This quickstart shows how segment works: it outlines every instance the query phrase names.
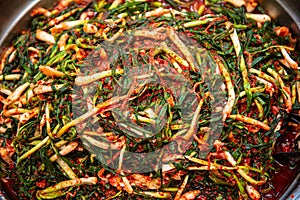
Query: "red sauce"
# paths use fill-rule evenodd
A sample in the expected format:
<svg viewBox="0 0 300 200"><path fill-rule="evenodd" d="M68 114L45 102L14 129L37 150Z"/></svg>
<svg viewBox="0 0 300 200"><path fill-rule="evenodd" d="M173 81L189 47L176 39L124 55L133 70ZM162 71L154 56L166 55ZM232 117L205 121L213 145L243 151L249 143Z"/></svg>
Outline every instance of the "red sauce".
<svg viewBox="0 0 300 200"><path fill-rule="evenodd" d="M271 175L272 179L271 181L274 188L271 192L269 192L262 197L267 200L275 200L282 196L286 190L297 176L299 165L299 163L297 167L292 167L287 165L283 165L277 162L275 162L274 167L279 170L277 171L272 174ZM292 131L283 131L281 136L278 138L278 142L275 148L274 153L284 152L288 152L292 151L292 146L296 137L297 133Z"/></svg>
<svg viewBox="0 0 300 200"><path fill-rule="evenodd" d="M15 182L11 179L7 178L3 179L0 180L2 183L3 187L3 191L0 191L5 195L3 196L7 196L9 199L13 200L17 200L19 199L17 194L15 192L13 188L13 182Z"/></svg>
<svg viewBox="0 0 300 200"><path fill-rule="evenodd" d="M291 168L288 166L283 166L277 163L276 162L275 167L280 169L279 171L274 173L273 175L272 182L274 186L275 190L275 197L277 197L273 199L278 199L278 197L280 197L293 181L295 178L297 174L297 168Z"/></svg>

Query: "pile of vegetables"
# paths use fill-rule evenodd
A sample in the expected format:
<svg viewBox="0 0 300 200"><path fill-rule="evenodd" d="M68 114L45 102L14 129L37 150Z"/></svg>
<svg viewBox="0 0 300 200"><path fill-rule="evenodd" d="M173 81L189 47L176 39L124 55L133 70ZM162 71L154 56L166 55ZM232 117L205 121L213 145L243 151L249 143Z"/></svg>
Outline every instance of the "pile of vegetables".
<svg viewBox="0 0 300 200"><path fill-rule="evenodd" d="M0 99L1 103L0 128L0 177L3 183L10 183L18 199L176 199L247 199L276 198L271 175L276 171L272 154L283 121L292 110L299 109L300 97L300 88L298 66L299 56L295 49L296 43L287 27L276 25L254 0L212 0L185 2L177 0L152 1L144 0L116 0L112 1L98 0L61 0L51 9L39 7L32 11L30 28L21 32L9 48L4 50L0 62ZM138 160L125 161L126 152L145 154L165 149L159 156ZM159 127L154 134L144 127Z"/></svg>

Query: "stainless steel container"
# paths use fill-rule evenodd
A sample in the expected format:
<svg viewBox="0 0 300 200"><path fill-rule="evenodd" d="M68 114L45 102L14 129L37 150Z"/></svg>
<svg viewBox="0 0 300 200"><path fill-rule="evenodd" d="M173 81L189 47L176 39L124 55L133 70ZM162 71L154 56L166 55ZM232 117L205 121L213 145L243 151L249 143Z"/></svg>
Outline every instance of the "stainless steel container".
<svg viewBox="0 0 300 200"><path fill-rule="evenodd" d="M1 7L0 16L0 55L4 48L7 47L19 31L28 27L28 23L30 19L29 12L36 6L42 6L49 7L54 4L55 1L51 0L0 0L0 9ZM298 39L298 50L300 51L300 0L258 0L262 6L270 16L280 24L290 27L293 33ZM296 200L300 199L300 172L295 178L293 183L290 184L290 185L280 199L281 200ZM8 198L2 195L0 187L0 200Z"/></svg>

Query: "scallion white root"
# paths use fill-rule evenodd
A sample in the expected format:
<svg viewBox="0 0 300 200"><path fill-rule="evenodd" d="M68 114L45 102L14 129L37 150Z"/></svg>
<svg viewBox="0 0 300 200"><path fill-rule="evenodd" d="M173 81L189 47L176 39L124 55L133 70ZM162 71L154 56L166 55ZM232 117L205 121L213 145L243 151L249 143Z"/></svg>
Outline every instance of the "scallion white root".
<svg viewBox="0 0 300 200"><path fill-rule="evenodd" d="M8 105L18 100L19 100L19 99L24 91L28 88L26 87L29 87L30 83L28 82L24 83L23 85L21 85L14 91L8 96L6 100L7 104Z"/></svg>
<svg viewBox="0 0 300 200"><path fill-rule="evenodd" d="M76 8L64 14L53 19L48 22L48 23L49 26L53 26L58 23L65 20L66 19L74 14L78 11L80 10L80 8Z"/></svg>
<svg viewBox="0 0 300 200"><path fill-rule="evenodd" d="M79 178L72 180L63 181L53 186L48 187L45 189L37 191L37 196L42 195L44 198L47 197L47 194L51 194L51 193L59 191L66 188L78 186L83 185L93 185L97 184L97 177L91 177L87 178Z"/></svg>
<svg viewBox="0 0 300 200"><path fill-rule="evenodd" d="M70 142L69 144L65 146L62 150L59 151L59 154L62 156L66 155L71 152L77 148L78 144L77 142ZM50 161L53 162L58 158L57 154L54 155L50 157Z"/></svg>
<svg viewBox="0 0 300 200"><path fill-rule="evenodd" d="M241 115L230 115L229 118L240 121L251 124L255 126L257 126L267 131L270 130L270 127L264 123L252 118Z"/></svg>
<svg viewBox="0 0 300 200"><path fill-rule="evenodd" d="M257 22L261 23L265 23L267 21L271 21L271 17L269 15L265 14L258 14L250 13L246 13L246 17L254 20Z"/></svg>
<svg viewBox="0 0 300 200"><path fill-rule="evenodd" d="M78 178L74 171L71 168L62 158L57 158L56 162L57 162L59 166L60 166L70 179L74 180Z"/></svg>
<svg viewBox="0 0 300 200"><path fill-rule="evenodd" d="M296 71L298 70L298 63L292 59L288 53L285 48L281 48L282 55L283 55L285 59L284 60L286 63L287 61L288 66Z"/></svg>
<svg viewBox="0 0 300 200"><path fill-rule="evenodd" d="M7 75L3 76L5 75L0 75L0 81L7 80L5 81L10 81L19 80L20 79L22 75L20 74L8 74L10 75Z"/></svg>
<svg viewBox="0 0 300 200"><path fill-rule="evenodd" d="M97 73L87 76L80 76L75 79L75 84L81 86L81 85L85 85L96 81L103 78L112 76L114 74L123 74L124 72L124 70L122 69L118 69L114 70L108 70Z"/></svg>
<svg viewBox="0 0 300 200"><path fill-rule="evenodd" d="M62 22L60 24L56 25L50 29L50 32L53 34L60 33L64 31L64 30L68 30L77 26L85 24L88 21L86 20L76 20L72 21L68 21Z"/></svg>
<svg viewBox="0 0 300 200"><path fill-rule="evenodd" d="M180 200L181 198L181 196L185 188L189 178L189 175L186 175L183 181L183 182L179 188L174 199L175 200Z"/></svg>
<svg viewBox="0 0 300 200"><path fill-rule="evenodd" d="M38 29L37 31L36 29L36 38L39 40L46 42L48 44L55 44L55 40L54 36L53 36L50 34L44 31Z"/></svg>
<svg viewBox="0 0 300 200"><path fill-rule="evenodd" d="M37 151L49 142L50 140L49 136L46 137L39 143L31 149L25 153L20 157L19 156L18 163L23 160L27 158L31 155Z"/></svg>
<svg viewBox="0 0 300 200"><path fill-rule="evenodd" d="M64 73L48 66L43 66L42 64L40 67L39 65L39 70L44 74L47 76L56 77L61 77L65 75Z"/></svg>
<svg viewBox="0 0 300 200"><path fill-rule="evenodd" d="M286 86L285 85L282 79L278 73L274 70L272 68L268 68L267 70L274 78L279 84L282 90L283 98L284 99L287 110L290 111L292 108L292 101L290 93L290 88Z"/></svg>
<svg viewBox="0 0 300 200"><path fill-rule="evenodd" d="M246 4L246 1L244 0L224 0L227 2L232 4L236 7L240 7Z"/></svg>
<svg viewBox="0 0 300 200"><path fill-rule="evenodd" d="M243 169L237 169L237 171L245 180L254 185L258 185L258 186L262 185L266 183L266 179L265 179L258 181L255 180L248 175L246 173ZM236 166L236 162L232 155L229 152L225 151L226 158L228 161L232 166Z"/></svg>
<svg viewBox="0 0 300 200"><path fill-rule="evenodd" d="M12 45L11 47L6 50L2 57L0 61L0 74L2 74L4 67L5 67L6 61L8 57L15 49Z"/></svg>
<svg viewBox="0 0 300 200"><path fill-rule="evenodd" d="M217 57L215 58L218 65L220 71L225 80L226 85L228 94L228 98L227 103L222 112L223 116L223 121L225 121L227 117L231 114L235 101L235 94L234 87L231 80L230 75L228 71L221 60Z"/></svg>

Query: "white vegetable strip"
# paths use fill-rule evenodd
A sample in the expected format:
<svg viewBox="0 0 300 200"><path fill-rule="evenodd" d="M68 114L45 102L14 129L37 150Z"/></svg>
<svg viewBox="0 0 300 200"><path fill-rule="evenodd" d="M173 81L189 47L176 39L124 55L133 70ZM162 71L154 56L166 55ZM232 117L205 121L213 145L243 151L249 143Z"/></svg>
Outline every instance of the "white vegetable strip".
<svg viewBox="0 0 300 200"><path fill-rule="evenodd" d="M50 115L50 111L49 106L50 106L49 102L47 102L45 108L45 116L46 130L49 137L52 138L51 126L50 121L51 120Z"/></svg>
<svg viewBox="0 0 300 200"><path fill-rule="evenodd" d="M87 20L76 20L72 21L68 21L59 23L61 24L56 25L50 29L50 32L53 34L59 33L65 30L67 30L73 28L73 27L81 25L87 22Z"/></svg>
<svg viewBox="0 0 300 200"><path fill-rule="evenodd" d="M157 17L162 16L162 15L170 12L170 11L169 9L165 9L161 7L159 8L157 8L157 9L146 12L145 15L146 18L153 17Z"/></svg>
<svg viewBox="0 0 300 200"><path fill-rule="evenodd" d="M14 163L9 154L10 154L10 151L3 147L0 147L0 156L8 165L13 166L14 166Z"/></svg>
<svg viewBox="0 0 300 200"><path fill-rule="evenodd" d="M230 167L218 165L208 165L204 166L190 166L189 165L188 170L208 170L206 171L213 170L235 170L239 168L237 167Z"/></svg>
<svg viewBox="0 0 300 200"><path fill-rule="evenodd" d="M6 117L8 117L18 114L22 114L28 112L29 112L29 110L22 108L11 108L13 109L5 110L3 111L2 115Z"/></svg>
<svg viewBox="0 0 300 200"><path fill-rule="evenodd" d="M165 40L167 36L164 34L163 34L156 30L149 31L147 30L137 30L131 31L133 30L129 30L126 32L130 35L132 35L138 37L145 37L152 38L156 40ZM124 36L124 34L121 34L121 36Z"/></svg>
<svg viewBox="0 0 300 200"><path fill-rule="evenodd" d="M94 34L98 32L98 30L97 26L96 26L92 24L84 24L83 29L84 32L90 34Z"/></svg>
<svg viewBox="0 0 300 200"><path fill-rule="evenodd" d="M196 199L197 196L200 192L200 190L191 190L193 191L189 191L185 193L181 196L180 200L192 200Z"/></svg>
<svg viewBox="0 0 300 200"><path fill-rule="evenodd" d="M43 14L44 16L49 17L51 16L51 12L44 8L40 7L36 8L31 12L31 17L33 17L37 15Z"/></svg>
<svg viewBox="0 0 300 200"><path fill-rule="evenodd" d="M165 16L172 17L173 14L173 16L178 15L185 16L188 14L186 13L183 11L183 12L173 9L172 10L171 8L170 13L167 13L163 15Z"/></svg>
<svg viewBox="0 0 300 200"><path fill-rule="evenodd" d="M37 94L41 94L46 93L54 91L53 90L52 86L44 85L39 85L33 89L34 93ZM64 84L57 84L59 85L54 85L55 89L58 90L64 86Z"/></svg>
<svg viewBox="0 0 300 200"><path fill-rule="evenodd" d="M285 85L280 76L276 71L270 68L267 69L267 70L278 82L282 90L283 94L284 95L282 95L285 102L285 104L289 112L292 108L292 100L290 94L290 88L286 86Z"/></svg>
<svg viewBox="0 0 300 200"><path fill-rule="evenodd" d="M150 191L140 191L137 193L136 191L135 194L146 195L154 198L167 199L171 199L172 197L171 193L169 192L164 192L158 191L160 192Z"/></svg>
<svg viewBox="0 0 300 200"><path fill-rule="evenodd" d="M250 89L252 93L257 92L262 92L266 89L264 87L258 86L259 87L254 87ZM239 96L240 98L245 96L246 94L245 90L244 92L243 90L242 92L240 92Z"/></svg>
<svg viewBox="0 0 300 200"><path fill-rule="evenodd" d="M262 122L259 121L252 118L240 115L230 115L229 118L240 121L251 124L255 126L257 126L267 131L270 130L270 127Z"/></svg>
<svg viewBox="0 0 300 200"><path fill-rule="evenodd" d="M175 60L182 65L186 67L189 67L189 63L181 57L167 46L166 43L163 42L161 45L162 45L162 50L171 57Z"/></svg>
<svg viewBox="0 0 300 200"><path fill-rule="evenodd" d="M31 84L27 82L25 83L17 88L17 89L8 96L6 100L7 104L10 104L18 100L22 94L27 88L27 87Z"/></svg>
<svg viewBox="0 0 300 200"><path fill-rule="evenodd" d="M123 161L124 155L126 148L126 143L124 142L123 146L120 152L119 160L118 167L118 171L122 171Z"/></svg>
<svg viewBox="0 0 300 200"><path fill-rule="evenodd" d="M74 180L78 178L74 171L71 168L65 161L60 158L56 158L58 159L56 161L59 165L64 171L70 179Z"/></svg>
<svg viewBox="0 0 300 200"><path fill-rule="evenodd" d="M205 165L203 166L191 166L187 168L190 170L214 170L218 169L231 170L237 169L239 167L229 167L222 165L216 163L210 162L196 158L189 156L185 156L185 158L193 162L197 163L201 165Z"/></svg>
<svg viewBox="0 0 300 200"><path fill-rule="evenodd" d="M27 50L38 55L40 54L40 50L34 47L28 47L28 49Z"/></svg>
<svg viewBox="0 0 300 200"><path fill-rule="evenodd" d="M227 2L232 4L236 7L240 7L246 4L245 0L224 0Z"/></svg>
<svg viewBox="0 0 300 200"><path fill-rule="evenodd" d="M243 79L243 84L244 90L245 90L247 95L247 99L252 100L252 94L250 89L251 87L249 80L248 73L248 71L244 57L241 51L242 51L241 45L239 40L237 32L235 28L233 28L233 33L230 34L230 37L234 46L235 52L238 59L240 57L239 69L242 75ZM226 28L228 30L230 29L232 25L231 22L225 22ZM249 103L251 102L247 101L247 105L249 105Z"/></svg>
<svg viewBox="0 0 300 200"><path fill-rule="evenodd" d="M10 55L8 59L8 63L12 63L16 57L16 55L17 51L15 49Z"/></svg>
<svg viewBox="0 0 300 200"><path fill-rule="evenodd" d="M189 175L186 175L183 181L183 182L179 188L174 199L175 200L180 200L181 198L181 196L185 188L188 181Z"/></svg>
<svg viewBox="0 0 300 200"><path fill-rule="evenodd" d="M285 48L281 48L281 51L285 59L285 60L289 65L292 69L297 70L298 70L298 63L293 60L288 53Z"/></svg>
<svg viewBox="0 0 300 200"><path fill-rule="evenodd" d="M23 160L25 159L37 151L49 142L50 140L49 136L48 136L45 138L39 143L31 149L25 153L18 159L18 163Z"/></svg>
<svg viewBox="0 0 300 200"><path fill-rule="evenodd" d="M153 124L157 123L156 122L156 121L150 118L141 116L140 115L136 115L132 113L130 116L130 119L135 122L137 121L142 122Z"/></svg>
<svg viewBox="0 0 300 200"><path fill-rule="evenodd" d="M186 58L186 59L189 63L192 70L195 71L196 71L194 64L195 63L194 59L192 55L188 49L182 41L178 36L174 30L175 29L169 29L168 27L167 32L167 34L171 41L176 45Z"/></svg>
<svg viewBox="0 0 300 200"><path fill-rule="evenodd" d="M60 149L59 154L63 156L66 155L76 149L78 145L78 143L73 141L74 142L71 142L61 150ZM59 157L56 154L50 157L50 161L52 162L57 161L55 160Z"/></svg>
<svg viewBox="0 0 300 200"><path fill-rule="evenodd" d="M205 100L201 99L195 112L191 122L190 128L186 134L182 137L185 140L189 140L197 130L197 125L201 109L204 102L204 101Z"/></svg>
<svg viewBox="0 0 300 200"><path fill-rule="evenodd" d="M36 29L36 37L37 39L45 42L49 44L55 44L55 40L54 36L53 36L50 34L44 31L38 29L37 31Z"/></svg>
<svg viewBox="0 0 300 200"><path fill-rule="evenodd" d="M175 69L176 69L177 72L181 74L183 70L182 69L179 64L174 60L176 59L171 59L170 61Z"/></svg>
<svg viewBox="0 0 300 200"><path fill-rule="evenodd" d="M59 71L48 66L39 66L39 70L44 74L47 76L57 77L61 77L65 75L63 72Z"/></svg>
<svg viewBox="0 0 300 200"><path fill-rule="evenodd" d="M114 70L108 70L97 73L87 76L80 76L75 79L75 84L81 86L81 85L85 85L93 82L103 78L112 76L114 72L114 74L123 74L124 72L124 70L122 69L118 69Z"/></svg>
<svg viewBox="0 0 300 200"><path fill-rule="evenodd" d="M293 84L291 88L291 96L292 104L295 104L296 100L296 84Z"/></svg>
<svg viewBox="0 0 300 200"><path fill-rule="evenodd" d="M115 97L108 100L104 102L99 104L94 108L86 113L79 117L74 120L73 120L62 127L57 134L57 137L61 137L68 129L78 124L79 124L84 121L88 118L94 115L100 111L100 110L104 110L106 108L115 104L121 103L121 101L128 97L124 96L120 96L122 97Z"/></svg>
<svg viewBox="0 0 300 200"><path fill-rule="evenodd" d="M30 102L32 98L34 95L33 90L30 88L29 88L24 95L20 98L19 102L23 105L24 105L29 102Z"/></svg>
<svg viewBox="0 0 300 200"><path fill-rule="evenodd" d="M276 80L274 78L263 72L255 69L253 68L252 68L248 71L251 73L258 75L258 77L259 77L266 80L267 81L271 82L272 84L276 85Z"/></svg>
<svg viewBox="0 0 300 200"><path fill-rule="evenodd" d="M100 148L105 149L110 149L117 150L121 148L125 143L126 141L124 140L119 141L121 142L115 142L115 143L108 141L102 142L98 140L97 140L92 137L86 135L82 135L81 137L86 140L93 145L94 145Z"/></svg>
<svg viewBox="0 0 300 200"><path fill-rule="evenodd" d="M63 51L65 49L66 43L69 37L68 33L64 33L59 39L58 44L57 42L60 51Z"/></svg>
<svg viewBox="0 0 300 200"><path fill-rule="evenodd" d="M118 4L119 6L122 2L122 0L114 0L110 7L109 6L108 10L111 10L117 7L118 7Z"/></svg>
<svg viewBox="0 0 300 200"><path fill-rule="evenodd" d="M234 87L231 80L230 75L226 68L222 62L219 58L215 57L215 59L218 65L219 69L223 76L225 80L226 85L228 94L228 98L227 103L222 112L223 116L223 121L225 121L227 117L231 114L235 101L235 94Z"/></svg>
<svg viewBox="0 0 300 200"><path fill-rule="evenodd" d="M265 87L267 91L269 91L271 97L273 95L274 91L274 87L272 83L262 78L258 77L256 77L257 81L261 82L261 83L265 84Z"/></svg>
<svg viewBox="0 0 300 200"><path fill-rule="evenodd" d="M137 18L141 18L143 17L147 18L154 17L158 17L171 12L170 9L165 9L161 7L158 8L147 12L143 15L144 14L139 14L141 15L131 17L131 19L135 20Z"/></svg>
<svg viewBox="0 0 300 200"><path fill-rule="evenodd" d="M134 193L133 192L133 188L131 186L129 181L126 176L122 176L122 179L125 187L124 187L127 193L128 192L130 194ZM121 175L125 175L122 173L121 171Z"/></svg>
<svg viewBox="0 0 300 200"><path fill-rule="evenodd" d="M265 14L258 14L250 13L246 13L246 17L249 18L250 18L260 23L265 23L267 21L271 21L271 17L269 15Z"/></svg>
<svg viewBox="0 0 300 200"><path fill-rule="evenodd" d="M8 74L10 75L7 75L3 76L5 75L0 75L0 81L4 80L11 81L20 79L22 75L20 74Z"/></svg>
<svg viewBox="0 0 300 200"><path fill-rule="evenodd" d="M112 42L116 40L117 38L121 36L125 29L126 28L120 28L117 33L114 34L111 38L107 39L108 42ZM120 19L118 19L112 23L115 25L121 22L122 27L124 27L126 24L126 20L122 18Z"/></svg>
<svg viewBox="0 0 300 200"><path fill-rule="evenodd" d="M37 107L33 109L28 112L22 114L19 119L19 122L22 124L26 123L27 121L34 117L38 115L39 111L39 107Z"/></svg>
<svg viewBox="0 0 300 200"><path fill-rule="evenodd" d="M72 180L63 181L53 186L51 186L43 190L36 191L38 192L36 193L45 194L53 192L64 189L70 187L74 186L87 185L95 185L97 182L97 177L91 177L87 178L79 178Z"/></svg>
<svg viewBox="0 0 300 200"><path fill-rule="evenodd" d="M261 199L261 195L260 194L254 187L250 185L246 185L246 189L249 195L252 200L257 200Z"/></svg>
<svg viewBox="0 0 300 200"><path fill-rule="evenodd" d="M207 14L203 16L197 20L189 22L184 23L182 26L186 28L188 28L202 25L207 24L211 22L215 21L219 18L215 15L209 14Z"/></svg>
<svg viewBox="0 0 300 200"><path fill-rule="evenodd" d="M49 26L53 26L58 23L65 20L66 19L77 12L78 10L79 12L80 8L75 8L77 9L74 9L64 14L49 21Z"/></svg>
<svg viewBox="0 0 300 200"><path fill-rule="evenodd" d="M6 63L6 61L8 57L15 49L12 45L11 47L7 49L5 53L3 55L0 62L0 74L2 74L4 68Z"/></svg>
<svg viewBox="0 0 300 200"><path fill-rule="evenodd" d="M4 88L0 88L0 92L4 94L9 96L12 92L9 90Z"/></svg>
<svg viewBox="0 0 300 200"><path fill-rule="evenodd" d="M267 180L262 180L258 181L254 180L254 179L247 175L243 169L237 169L237 172L246 180L250 183L254 185L263 185L266 181ZM232 166L236 166L236 162L233 157L229 152L225 151L226 159L229 161Z"/></svg>

